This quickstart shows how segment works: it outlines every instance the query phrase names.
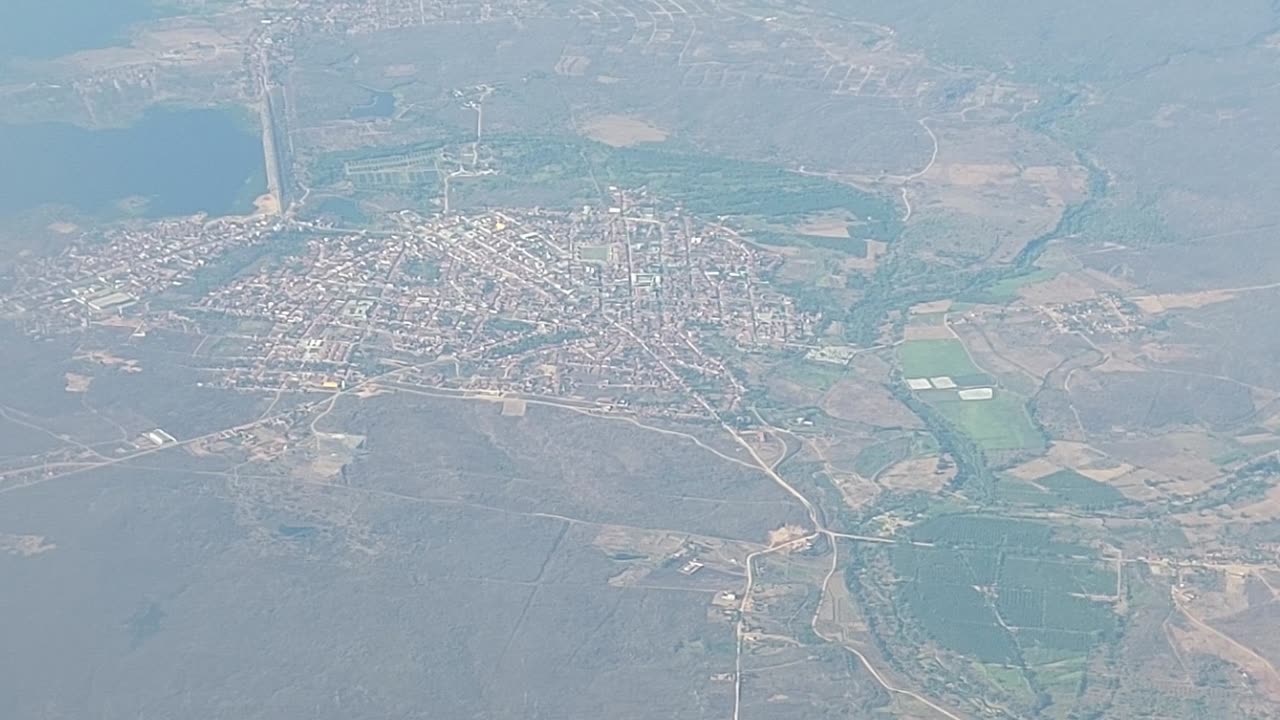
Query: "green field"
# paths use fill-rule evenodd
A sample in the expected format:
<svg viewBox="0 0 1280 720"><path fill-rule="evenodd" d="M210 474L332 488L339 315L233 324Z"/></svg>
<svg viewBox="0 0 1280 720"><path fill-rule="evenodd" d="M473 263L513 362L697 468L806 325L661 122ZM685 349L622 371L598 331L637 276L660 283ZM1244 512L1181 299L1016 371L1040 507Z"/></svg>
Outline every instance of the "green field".
<svg viewBox="0 0 1280 720"><path fill-rule="evenodd" d="M979 553L913 548L894 553L894 566L902 581L895 594L927 635L946 648L987 663L1013 664L1023 648L1037 650L1043 658L1055 660L1084 655L1111 637L1119 624L1110 602L1071 594L1087 589L1101 596L1115 591L1115 573L1103 561L1079 560L1045 563L1040 558L995 554L999 568L989 562L972 568L968 560ZM1029 564L1043 564L1043 570L1029 571Z"/></svg>
<svg viewBox="0 0 1280 720"><path fill-rule="evenodd" d="M1006 503L1043 508L1075 507L1085 510L1098 510L1116 507L1130 502L1124 495L1114 488L1069 470L1063 470L1030 482L1007 477L1001 477L995 487L995 498Z"/></svg>
<svg viewBox="0 0 1280 720"><path fill-rule="evenodd" d="M936 409L953 425L985 450L1017 450L1043 447L1044 439L1040 432L1032 423L1026 411L1021 397L999 389L991 400L960 400L954 391L928 391L921 393L921 397Z"/></svg>
<svg viewBox="0 0 1280 720"><path fill-rule="evenodd" d="M931 518L912 526L909 531L910 537L914 540L942 545L969 547L1005 547L1023 549L1045 548L1052 540L1052 528L1045 523L990 515L958 514L948 514Z"/></svg>
<svg viewBox="0 0 1280 720"><path fill-rule="evenodd" d="M1121 625L1111 596L1118 590L1115 563L1059 534L1068 531L1048 523L993 515L955 514L936 516L910 527L906 533L914 540L935 543L935 548L900 544L886 551L897 580L892 589L894 604L915 627L937 645L983 664L990 682L1011 694L1032 676L1039 677L1042 667L1054 691L1069 694L1077 687L1085 659L1112 640Z"/></svg>
<svg viewBox="0 0 1280 720"><path fill-rule="evenodd" d="M998 570L996 554L972 550L945 548L932 548L924 550L917 546L901 546L894 547L893 558L895 569L902 579L916 581L930 581L975 586L986 586L995 583Z"/></svg>
<svg viewBox="0 0 1280 720"><path fill-rule="evenodd" d="M1055 494L1023 481L1001 476L995 486L995 498L1001 502L1013 504L1046 508L1052 508L1065 504L1064 500Z"/></svg>
<svg viewBox="0 0 1280 720"><path fill-rule="evenodd" d="M501 333L527 333L535 330L536 326L529 322L521 320L499 316L495 316L488 319L485 324L488 329Z"/></svg>
<svg viewBox="0 0 1280 720"><path fill-rule="evenodd" d="M998 619L986 598L974 587L928 582L910 582L902 585L900 599L915 617L925 632L937 643L955 652L989 663L1015 664L1017 655L1017 647L1011 634L1000 626Z"/></svg>
<svg viewBox="0 0 1280 720"><path fill-rule="evenodd" d="M854 471L864 477L872 477L889 466L908 458L934 454L938 451L937 441L930 435L920 434L913 436L904 436L882 441L868 447L859 452L854 462Z"/></svg>
<svg viewBox="0 0 1280 720"><path fill-rule="evenodd" d="M825 363L820 363L804 360L796 360L787 362L778 366L771 371L771 375L781 380L808 388L824 391L830 389L837 382L846 376L847 370L842 367Z"/></svg>
<svg viewBox="0 0 1280 720"><path fill-rule="evenodd" d="M996 664L979 664L975 667L980 668L986 680L1006 693L1024 703L1031 703L1035 701L1035 696L1022 672L1018 669Z"/></svg>
<svg viewBox="0 0 1280 720"><path fill-rule="evenodd" d="M962 343L957 340L911 340L901 344L897 350L904 377L971 376L981 374L981 370L974 365Z"/></svg>
<svg viewBox="0 0 1280 720"><path fill-rule="evenodd" d="M997 280L983 287L960 296L962 300L975 303L1003 304L1018 298L1017 291L1022 287L1051 279L1057 275L1056 271L1044 269L1038 269L1032 271L1014 275Z"/></svg>
<svg viewBox="0 0 1280 720"><path fill-rule="evenodd" d="M840 237L836 238L791 232L785 232L770 230L753 230L750 235L758 244L787 247L805 247L822 250L829 250L856 257L866 257L868 250L867 241L856 237Z"/></svg>
<svg viewBox="0 0 1280 720"><path fill-rule="evenodd" d="M777 165L655 147L616 148L578 137L509 135L488 136L480 149L489 156L494 174L454 179L450 184L455 208L503 205L537 205L551 207L576 207L608 200L601 187L612 184L628 189L644 187L663 200L679 203L695 215L732 217L750 227L783 226L818 213L835 213L854 218L849 227L854 240L772 232L761 240L819 248L854 255L865 255L864 237L893 242L902 232L898 206L892 199L825 178L799 174ZM440 184L434 164L457 138L446 138L396 149L379 148L326 154L312 163L309 172L316 186L334 186L344 183L423 194L435 194Z"/></svg>
<svg viewBox="0 0 1280 720"><path fill-rule="evenodd" d="M307 248L307 237L299 233L288 232L280 234L270 242L262 242L234 247L211 260L194 271L190 280L183 285L172 290L174 294L189 297L202 297L240 277L248 276L270 263L277 263L305 252Z"/></svg>
<svg viewBox="0 0 1280 720"><path fill-rule="evenodd" d="M407 276L427 285L435 285L441 280L443 272L440 262L436 259L416 258L407 259L403 264L403 271Z"/></svg>
<svg viewBox="0 0 1280 720"><path fill-rule="evenodd" d="M1093 595L1110 595L1116 591L1116 572L1111 565L1092 561L1056 560L1018 555L1008 555L1001 568L1000 582L1007 586L1026 590L1059 593L1075 593Z"/></svg>
<svg viewBox="0 0 1280 720"><path fill-rule="evenodd" d="M887 467L908 457L911 449L911 439L906 436L874 444L862 450L854 460L854 471L864 477L871 478Z"/></svg>
<svg viewBox="0 0 1280 720"><path fill-rule="evenodd" d="M312 212L317 216L334 216L343 224L349 227L359 227L371 224L370 216L362 210L359 203L350 198L329 196L321 198Z"/></svg>
<svg viewBox="0 0 1280 720"><path fill-rule="evenodd" d="M599 246L584 246L579 248L579 254L582 261L587 262L608 262L611 256L611 250L610 246L604 245Z"/></svg>
<svg viewBox="0 0 1280 720"><path fill-rule="evenodd" d="M1073 470L1065 469L1035 480L1035 483L1062 499L1067 503L1089 509L1107 508L1126 503L1128 499L1115 488L1087 477Z"/></svg>

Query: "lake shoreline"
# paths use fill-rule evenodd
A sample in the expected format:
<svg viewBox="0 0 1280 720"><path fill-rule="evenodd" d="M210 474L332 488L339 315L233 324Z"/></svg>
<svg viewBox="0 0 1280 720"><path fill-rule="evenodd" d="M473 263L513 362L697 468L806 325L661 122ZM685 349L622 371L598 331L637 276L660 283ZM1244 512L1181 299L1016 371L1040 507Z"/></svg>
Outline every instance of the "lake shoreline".
<svg viewBox="0 0 1280 720"><path fill-rule="evenodd" d="M66 123L0 124L0 163L19 170L0 180L0 217L53 205L69 206L87 216L110 220L134 217L152 218L207 213L215 216L253 213L255 199L267 192L261 131L245 122L245 108L228 106L217 108L151 108L129 127L90 129Z"/></svg>

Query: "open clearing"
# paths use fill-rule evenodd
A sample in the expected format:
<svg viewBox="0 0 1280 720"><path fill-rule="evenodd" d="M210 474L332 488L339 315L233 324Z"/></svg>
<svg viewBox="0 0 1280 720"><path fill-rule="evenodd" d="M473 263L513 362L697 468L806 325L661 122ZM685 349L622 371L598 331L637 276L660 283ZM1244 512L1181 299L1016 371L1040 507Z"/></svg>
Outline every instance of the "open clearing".
<svg viewBox="0 0 1280 720"><path fill-rule="evenodd" d="M798 224L793 228L796 233L820 237L839 238L850 238L849 226L852 221L850 217L838 216L820 216L807 219L804 223Z"/></svg>
<svg viewBox="0 0 1280 720"><path fill-rule="evenodd" d="M656 143L664 141L669 135L666 131L649 122L639 118L623 115L604 115L586 121L582 127L583 135L613 147L627 147L643 143Z"/></svg>
<svg viewBox="0 0 1280 720"><path fill-rule="evenodd" d="M903 336L906 341L953 341L954 336L951 330L945 326L938 325L911 324L904 328Z"/></svg>
<svg viewBox="0 0 1280 720"><path fill-rule="evenodd" d="M1153 315L1176 309L1195 309L1235 299L1238 293L1230 290L1211 290L1185 293L1144 295L1127 298L1146 314Z"/></svg>
<svg viewBox="0 0 1280 720"><path fill-rule="evenodd" d="M954 465L945 468L939 467L940 455L921 458L904 460L885 469L878 474L877 481L885 487L898 491L938 492L955 477L956 471Z"/></svg>
<svg viewBox="0 0 1280 720"><path fill-rule="evenodd" d="M845 379L838 382L831 388L821 403L822 411L838 419L860 422L879 427L917 428L921 426L920 420L904 405L878 384Z"/></svg>

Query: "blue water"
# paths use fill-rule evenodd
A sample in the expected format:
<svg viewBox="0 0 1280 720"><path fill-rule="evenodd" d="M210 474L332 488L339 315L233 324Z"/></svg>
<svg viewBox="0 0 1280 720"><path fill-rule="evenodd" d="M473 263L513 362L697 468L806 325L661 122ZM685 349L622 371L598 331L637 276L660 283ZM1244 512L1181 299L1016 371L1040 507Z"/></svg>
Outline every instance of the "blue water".
<svg viewBox="0 0 1280 720"><path fill-rule="evenodd" d="M16 57L50 58L76 51L112 46L126 40L128 27L133 23L158 16L150 0L0 0L0 65Z"/></svg>
<svg viewBox="0 0 1280 720"><path fill-rule="evenodd" d="M159 217L205 212L217 215L249 212L254 198L266 191L261 133L236 110L152 110L129 128L91 130L63 123L0 125L0 216L51 205L71 207L84 214L101 217L132 215Z"/></svg>
<svg viewBox="0 0 1280 720"><path fill-rule="evenodd" d="M390 117L395 113L397 102L393 93L374 91L368 103L351 108L350 115L351 119L382 118Z"/></svg>

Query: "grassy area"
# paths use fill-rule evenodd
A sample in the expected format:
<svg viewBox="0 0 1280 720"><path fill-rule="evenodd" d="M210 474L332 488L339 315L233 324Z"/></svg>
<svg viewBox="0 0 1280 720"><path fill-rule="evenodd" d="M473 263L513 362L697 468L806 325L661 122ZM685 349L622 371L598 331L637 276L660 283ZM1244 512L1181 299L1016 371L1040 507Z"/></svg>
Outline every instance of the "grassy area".
<svg viewBox="0 0 1280 720"><path fill-rule="evenodd" d="M1210 458L1211 462L1217 465L1222 466L1229 465L1247 460L1252 456L1251 451L1240 447L1236 447ZM1266 443L1266 450L1271 449L1271 443ZM1253 448L1254 452L1258 452L1257 448Z"/></svg>
<svg viewBox="0 0 1280 720"><path fill-rule="evenodd" d="M487 328L500 333L524 333L531 332L536 329L536 326L529 322L512 318L495 316L488 319L485 324Z"/></svg>
<svg viewBox="0 0 1280 720"><path fill-rule="evenodd" d="M995 498L1003 503L1047 509L1073 507L1085 510L1096 510L1109 508L1128 503L1128 499L1113 487L1096 481L1070 470L1063 470L1032 482L1028 482L1009 477L1002 477L995 486Z"/></svg>
<svg viewBox="0 0 1280 720"><path fill-rule="evenodd" d="M987 663L1011 664L1016 662L1017 648L1010 633L1001 627L995 614L985 596L972 586L946 584L927 580L903 583L899 597L927 634L944 647Z"/></svg>
<svg viewBox="0 0 1280 720"><path fill-rule="evenodd" d="M939 449L936 440L931 435L921 434L913 436L904 436L882 441L868 447L859 452L854 462L854 471L864 477L872 477L889 466L912 457L920 457L937 453Z"/></svg>
<svg viewBox="0 0 1280 720"><path fill-rule="evenodd" d="M268 320L252 319L243 319L236 322L236 329L239 334L244 335L268 335L274 326L273 322Z"/></svg>
<svg viewBox="0 0 1280 720"><path fill-rule="evenodd" d="M1061 498L1034 485L1019 480L1006 477L1001 477L994 487L994 496L998 501L1011 504L1048 508L1056 507L1064 503Z"/></svg>
<svg viewBox="0 0 1280 720"><path fill-rule="evenodd" d="M942 545L954 545L972 547L994 547L1039 548L1048 544L1052 537L1052 527L1044 523L989 515L953 514L934 517L911 527L909 533L912 539Z"/></svg>
<svg viewBox="0 0 1280 720"><path fill-rule="evenodd" d="M854 471L864 477L873 477L885 468L908 457L911 446L911 438L902 437L874 444L859 452L854 462Z"/></svg>
<svg viewBox="0 0 1280 720"><path fill-rule="evenodd" d="M331 216L350 226L359 227L369 224L370 218L361 208L358 202L350 198L330 196L322 199L311 213L316 216Z"/></svg>
<svg viewBox="0 0 1280 720"><path fill-rule="evenodd" d="M1087 477L1073 470L1066 469L1038 479L1035 482L1067 503L1089 509L1111 507L1127 502L1126 497L1115 488Z"/></svg>
<svg viewBox="0 0 1280 720"><path fill-rule="evenodd" d="M450 185L455 206L528 205L571 207L607 201L603 186L614 185L627 189L644 187L662 199L678 202L695 214L752 220L755 227L831 212L857 219L848 226L856 239L840 239L794 234L786 238L774 232L768 239L859 255L867 252L862 237L893 242L901 233L900 213L893 200L824 178L798 174L774 165L650 147L615 148L582 138L502 135L486 138L481 151L490 154L496 174L454 179ZM439 182L434 173L434 158L446 149L451 137L403 148L331 153L313 162L309 172L317 187L353 181L399 185L403 190L427 193Z"/></svg>
<svg viewBox="0 0 1280 720"><path fill-rule="evenodd" d="M980 375L981 371L974 365L962 343L957 340L913 340L902 343L898 349L898 357L905 377L923 377Z"/></svg>
<svg viewBox="0 0 1280 720"><path fill-rule="evenodd" d="M1043 691L1070 696L1078 686L1086 658L1112 641L1121 624L1110 596L1117 590L1115 564L1061 534L1070 530L1048 523L995 515L966 513L934 516L907 529L909 538L934 543L934 547L899 545L887 551L895 574L894 606L935 644L977 662L984 678L1008 695L1025 699L1025 693Z"/></svg>
<svg viewBox="0 0 1280 720"><path fill-rule="evenodd" d="M1018 299L1017 291L1025 286L1051 279L1057 275L1057 271L1044 269L1036 270L999 279L987 285L961 296L961 300L973 303L1003 304Z"/></svg>
<svg viewBox="0 0 1280 720"><path fill-rule="evenodd" d="M978 664L977 668L981 670L986 679L1005 693L1018 699L1019 702L1026 703L1034 702L1035 697L1023 673L1019 669L993 664Z"/></svg>
<svg viewBox="0 0 1280 720"><path fill-rule="evenodd" d="M845 368L825 363L820 363L803 360L795 360L783 364L774 369L773 373L778 379L808 388L824 391L829 389L837 382L845 376L847 372Z"/></svg>
<svg viewBox="0 0 1280 720"><path fill-rule="evenodd" d="M1079 690L1086 677L1086 659L1078 655L1041 665L1034 662L1038 680L1042 687L1053 696L1073 697ZM1024 657L1030 654L1024 649ZM1033 664L1029 658L1028 663Z"/></svg>
<svg viewBox="0 0 1280 720"><path fill-rule="evenodd" d="M608 262L611 256L611 248L606 245L601 246L584 246L579 248L579 254L581 259L586 262Z"/></svg>
<svg viewBox="0 0 1280 720"><path fill-rule="evenodd" d="M968 401L960 400L954 391L931 391L921 393L922 398L936 409L944 418L985 450L1016 450L1037 448L1044 446L1044 438L1032 422L1026 411L1021 397L1005 391L997 391L993 399Z"/></svg>
<svg viewBox="0 0 1280 720"><path fill-rule="evenodd" d="M304 235L288 232L279 234L267 241L254 244L235 247L212 259L193 273L192 279L183 286L172 289L169 293L192 298L200 298L240 277L254 273L266 264L283 260L304 252L307 246L307 239Z"/></svg>
<svg viewBox="0 0 1280 720"><path fill-rule="evenodd" d="M439 261L435 259L423 258L411 258L404 263L403 268L406 275L428 285L434 285L439 282L442 277L442 269Z"/></svg>
<svg viewBox="0 0 1280 720"><path fill-rule="evenodd" d="M1024 408L1024 400L1016 394L998 389L990 400L961 400L954 389L920 391L917 396L936 410L943 419L983 450L1019 450L1043 447L1045 440ZM995 380L981 371L973 362L960 340L932 339L907 341L898 346L897 355L904 376L909 378L949 376L960 387L979 387L995 385Z"/></svg>
<svg viewBox="0 0 1280 720"><path fill-rule="evenodd" d="M859 258L866 258L868 250L867 243L862 239L854 237L836 238L808 234L763 230L750 233L754 240L760 244L787 247L806 247L816 249L833 251Z"/></svg>

